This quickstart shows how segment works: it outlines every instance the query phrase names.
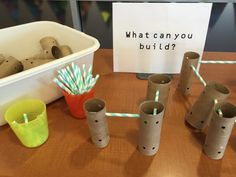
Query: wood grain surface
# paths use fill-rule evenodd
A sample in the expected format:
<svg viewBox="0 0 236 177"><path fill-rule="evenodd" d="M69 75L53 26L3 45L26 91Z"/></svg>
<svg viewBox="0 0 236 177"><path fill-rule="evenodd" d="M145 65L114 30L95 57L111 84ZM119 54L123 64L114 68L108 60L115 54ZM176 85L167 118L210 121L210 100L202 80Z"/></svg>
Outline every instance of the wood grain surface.
<svg viewBox="0 0 236 177"><path fill-rule="evenodd" d="M202 152L202 148L207 130L200 132L195 131L185 123L184 118L187 111L199 95L203 88L199 81L195 78L191 94L187 97L183 97L175 90L178 82L178 75L174 75L162 129L160 147L156 155L152 157L145 156L139 153L137 149L138 129L138 119L132 118L109 118L108 121L111 140L107 148L101 149L95 147L91 142L87 123L85 119L81 120L76 120L70 116L69 111L63 98L60 99L48 105L47 109L49 125L49 138L46 143L37 148L30 149L22 146L8 125L0 127L0 177L9 177L13 176L20 177L104 177L236 177L236 128L234 128L225 152L224 158L220 160L211 160ZM100 98L106 101L107 112L120 112L139 113L139 104L144 100L146 95L147 81L137 79L135 74L123 73L113 73L112 68L112 50L104 50L97 51L95 55L93 74L99 73L101 76L95 88L95 95ZM236 104L236 65L232 65L202 64L200 72L206 81L214 80L222 83L228 86L231 90L230 101ZM229 60L236 59L236 53L212 53L208 52L204 54L204 59L222 59Z"/></svg>

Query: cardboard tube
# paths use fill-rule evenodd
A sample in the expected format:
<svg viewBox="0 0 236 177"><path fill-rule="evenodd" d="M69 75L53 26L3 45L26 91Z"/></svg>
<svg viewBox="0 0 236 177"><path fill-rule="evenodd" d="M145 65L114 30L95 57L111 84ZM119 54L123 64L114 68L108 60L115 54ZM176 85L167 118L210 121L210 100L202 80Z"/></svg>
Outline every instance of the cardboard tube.
<svg viewBox="0 0 236 177"><path fill-rule="evenodd" d="M5 58L1 53L0 56L0 64L4 62L3 61L5 60Z"/></svg>
<svg viewBox="0 0 236 177"><path fill-rule="evenodd" d="M208 131L203 149L207 156L208 156L213 159L221 159L223 156L229 139L236 119L236 108L233 104L226 102L222 102L215 105L213 113L212 113L210 125ZM222 111L223 115L223 117L219 116L220 115L216 112L220 109Z"/></svg>
<svg viewBox="0 0 236 177"><path fill-rule="evenodd" d="M84 108L87 119L88 124L91 137L92 141L97 147L102 148L106 147L108 144L110 139L109 134L108 128L107 119L105 115L106 111L105 102L99 99L94 98L87 100L84 104Z"/></svg>
<svg viewBox="0 0 236 177"><path fill-rule="evenodd" d="M186 52L183 59L181 71L178 85L178 89L181 93L182 95L186 95L190 93L190 90L191 88L194 75L194 73L191 67L192 64L195 68L197 67L200 55L198 53L194 52Z"/></svg>
<svg viewBox="0 0 236 177"><path fill-rule="evenodd" d="M1 78L17 73L22 71L23 70L23 66L22 66L21 62L14 58L15 57L9 56L11 57L7 57L4 61L1 62L0 67L0 78Z"/></svg>
<svg viewBox="0 0 236 177"><path fill-rule="evenodd" d="M158 150L160 142L160 136L161 132L162 122L164 111L164 106L162 103L149 100L150 101L144 101L140 106L140 116L139 131L139 135L138 148L141 153L145 155L150 156L155 155ZM157 108L157 114L153 116L153 112L154 108Z"/></svg>
<svg viewBox="0 0 236 177"><path fill-rule="evenodd" d="M48 36L46 37L45 37L41 39L40 38L40 43L43 50L48 50L52 48L54 46L58 46L58 44L57 40L53 37Z"/></svg>
<svg viewBox="0 0 236 177"><path fill-rule="evenodd" d="M189 124L197 129L203 129L209 122L211 113L212 113L214 106L214 100L217 99L219 103L220 102L224 101L229 95L230 93L229 89L221 84L217 83L212 81L212 82L207 83L206 87L204 89L186 116L186 120Z"/></svg>
<svg viewBox="0 0 236 177"><path fill-rule="evenodd" d="M60 52L61 50L62 57L68 56L69 55L73 53L70 47L66 45L61 45L63 46L59 46Z"/></svg>
<svg viewBox="0 0 236 177"><path fill-rule="evenodd" d="M60 50L57 46L53 46L49 49L46 49L41 52L41 53L34 56L31 58L38 59L57 59L62 57L62 54Z"/></svg>
<svg viewBox="0 0 236 177"><path fill-rule="evenodd" d="M164 105L165 107L168 100L169 92L170 91L171 79L168 75L160 74L155 74L148 77L147 99L148 100L155 100L156 95L156 91L159 90L159 99L158 101Z"/></svg>
<svg viewBox="0 0 236 177"><path fill-rule="evenodd" d="M38 59L30 58L28 59L22 60L21 62L23 66L23 70L27 70L41 65L55 60L51 59Z"/></svg>

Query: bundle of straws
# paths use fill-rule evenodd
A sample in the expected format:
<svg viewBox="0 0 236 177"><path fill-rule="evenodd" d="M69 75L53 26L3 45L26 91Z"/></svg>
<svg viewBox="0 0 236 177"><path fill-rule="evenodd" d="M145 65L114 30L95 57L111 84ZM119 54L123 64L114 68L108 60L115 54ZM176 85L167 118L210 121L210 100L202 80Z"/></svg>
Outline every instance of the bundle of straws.
<svg viewBox="0 0 236 177"><path fill-rule="evenodd" d="M93 66L89 65L89 68L86 72L86 68L84 63L82 66L82 69L81 69L76 65L73 62L71 65L71 69L69 66L58 71L58 78L54 78L54 80L53 81L63 90L69 94L74 95L80 95L82 94L90 91L96 83L99 77L97 74L95 78L93 78L92 73L92 67Z"/></svg>

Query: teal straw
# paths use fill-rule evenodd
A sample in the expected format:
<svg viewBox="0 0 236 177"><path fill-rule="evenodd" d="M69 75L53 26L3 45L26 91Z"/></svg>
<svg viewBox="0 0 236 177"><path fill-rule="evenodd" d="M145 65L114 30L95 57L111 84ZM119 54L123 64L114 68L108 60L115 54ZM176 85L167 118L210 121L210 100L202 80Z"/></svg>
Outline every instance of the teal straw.
<svg viewBox="0 0 236 177"><path fill-rule="evenodd" d="M68 74L73 82L76 83L76 77L72 72L69 66L67 66L66 69Z"/></svg>
<svg viewBox="0 0 236 177"><path fill-rule="evenodd" d="M58 75L58 77L66 86L70 91L71 89L71 92L76 93L76 91L69 81L66 80L68 79L64 79L64 76ZM59 80L58 79L58 81L59 81ZM64 90L65 90L65 89L64 88Z"/></svg>
<svg viewBox="0 0 236 177"><path fill-rule="evenodd" d="M155 102L158 102L159 98L159 90L157 90L155 96ZM154 108L153 115L156 115L157 113L157 108Z"/></svg>
<svg viewBox="0 0 236 177"><path fill-rule="evenodd" d="M107 116L114 117L125 117L138 118L141 116L138 114L122 113L110 113L108 112L104 114Z"/></svg>
<svg viewBox="0 0 236 177"><path fill-rule="evenodd" d="M76 65L78 72L79 79L80 83L79 85L79 89L82 95L83 92L84 94L84 85L82 73L79 67L77 66Z"/></svg>
<svg viewBox="0 0 236 177"><path fill-rule="evenodd" d="M221 109L218 109L217 111L220 117L223 117L223 111L222 113ZM218 102L218 100L216 98L214 101L214 104L217 104Z"/></svg>
<svg viewBox="0 0 236 177"><path fill-rule="evenodd" d="M70 65L72 66L72 70L74 74L75 78L76 81L75 81L80 95L82 92L81 85L80 76L80 72L78 67L73 63Z"/></svg>
<svg viewBox="0 0 236 177"><path fill-rule="evenodd" d="M86 79L86 84L89 85L92 78L92 73L91 75L92 67L93 66L89 65L88 73Z"/></svg>
<svg viewBox="0 0 236 177"><path fill-rule="evenodd" d="M71 83L69 78L63 69L60 71L58 71L59 75L58 76L61 80L62 81L66 84L69 89L70 87L70 89L75 91L74 87L73 87L72 83Z"/></svg>
<svg viewBox="0 0 236 177"><path fill-rule="evenodd" d="M87 87L87 92L91 90L93 88L97 81L99 77L99 75L96 75L96 77L92 79L90 83Z"/></svg>
<svg viewBox="0 0 236 177"><path fill-rule="evenodd" d="M199 73L193 65L191 65L191 67L193 70L195 74L199 79L201 83L205 86L206 86L206 83Z"/></svg>
<svg viewBox="0 0 236 177"><path fill-rule="evenodd" d="M72 62L71 67L67 66L67 67L62 69L58 71L58 78L61 80L59 80L55 78L54 81L55 83L65 91L71 94L82 94L86 92L88 92L93 88L97 81L99 77L97 74L95 78L93 78L92 73L92 65L90 64L87 72L85 64L82 65L82 70L76 65L73 63ZM83 71L83 75L82 73Z"/></svg>
<svg viewBox="0 0 236 177"><path fill-rule="evenodd" d="M85 84L86 84L85 80L86 82L86 69L85 64L82 65L83 71L83 79Z"/></svg>
<svg viewBox="0 0 236 177"><path fill-rule="evenodd" d="M66 69L62 69L62 71L64 75L69 83L69 86L70 84L72 88L75 92L76 95L78 91L78 89L76 85L70 76Z"/></svg>
<svg viewBox="0 0 236 177"><path fill-rule="evenodd" d="M23 116L24 122L27 123L29 122L28 119L27 113L26 115L24 112Z"/></svg>
<svg viewBox="0 0 236 177"><path fill-rule="evenodd" d="M200 62L200 63L205 64L236 64L236 61L213 61L203 60L201 61Z"/></svg>
<svg viewBox="0 0 236 177"><path fill-rule="evenodd" d="M53 80L61 89L62 89L68 93L74 95L71 91L72 90L70 90L56 78Z"/></svg>

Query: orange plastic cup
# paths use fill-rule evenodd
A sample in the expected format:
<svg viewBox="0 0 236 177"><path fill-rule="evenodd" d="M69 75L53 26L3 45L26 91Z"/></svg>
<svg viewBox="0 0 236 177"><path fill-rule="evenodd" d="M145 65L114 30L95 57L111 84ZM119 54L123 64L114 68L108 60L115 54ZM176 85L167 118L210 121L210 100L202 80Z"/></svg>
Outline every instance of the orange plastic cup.
<svg viewBox="0 0 236 177"><path fill-rule="evenodd" d="M90 98L93 98L94 96L94 91L92 90L90 91L85 93L81 95L74 95L68 94L68 93L63 91L64 96L67 104L69 108L71 115L76 118L80 119L84 119L85 117L85 113L83 107L84 102Z"/></svg>

